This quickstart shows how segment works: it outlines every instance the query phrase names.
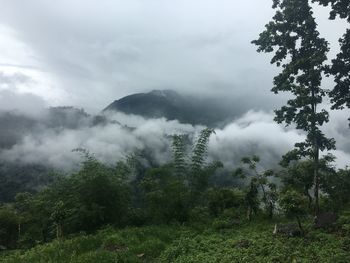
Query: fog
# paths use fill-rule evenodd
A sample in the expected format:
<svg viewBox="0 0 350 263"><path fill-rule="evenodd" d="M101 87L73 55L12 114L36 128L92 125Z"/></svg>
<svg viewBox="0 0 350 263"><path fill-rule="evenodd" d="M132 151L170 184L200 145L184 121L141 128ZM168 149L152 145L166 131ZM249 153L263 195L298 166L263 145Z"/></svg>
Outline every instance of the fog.
<svg viewBox="0 0 350 263"><path fill-rule="evenodd" d="M270 56L256 53L256 47L249 43L258 36L274 14L271 0L220 1L212 0L181 0L177 1L163 0L139 1L141 0L116 1L79 0L71 1L63 0L53 3L42 0L0 0L0 34L2 38L0 45L0 71L15 78L19 73L26 76L29 82L21 84L21 91L41 96L50 106L69 105L86 108L89 112L97 112L115 99L137 92L144 92L156 89L171 89L184 93L222 98L231 98L234 102L243 101L256 109L272 109L280 104L280 98L269 93L277 69L269 65ZM345 31L347 24L343 21L328 21L328 8L315 6L315 14L320 27L321 35L326 37L331 47L329 58L334 57L338 50L338 39Z"/></svg>
<svg viewBox="0 0 350 263"><path fill-rule="evenodd" d="M269 64L270 55L258 54L255 47L249 43L258 36L273 15L272 0L219 1L213 0L152 0L148 1L132 0L101 1L93 0L57 1L53 3L43 0L0 0L0 115L1 119L0 136L0 159L28 163L39 162L69 171L76 168L81 159L73 149L86 148L101 161L112 164L137 150L150 151L158 163L163 163L171 159L171 135L186 133L195 139L202 127L161 119L149 119L117 113L107 115L104 123L94 124L94 116L113 101L126 95L158 89L172 89L181 93L205 99L212 105L225 105L232 112L233 120L220 126L210 138L208 153L208 161L220 159L228 167L235 166L244 155L256 154L261 155L263 166L277 165L282 155L292 148L295 142L303 141L304 135L291 127L287 128L274 122L272 111L285 103L287 95L274 95L270 91L277 69ZM331 121L323 128L325 133L337 140L337 166L344 167L349 160L350 146L347 121L349 110L331 112ZM321 35L330 43L329 59L333 58L339 49L337 41L348 25L340 20L328 21L328 8L313 6ZM83 108L91 115L74 111L70 117L65 115L63 119L49 111L48 107L65 105ZM331 79L326 79L322 85L328 89L334 84ZM330 105L326 102L323 107L329 109Z"/></svg>
<svg viewBox="0 0 350 263"><path fill-rule="evenodd" d="M99 160L108 164L114 164L120 160L125 160L128 155L142 151L148 153L153 163L162 164L172 160L171 136L175 134L188 134L194 142L204 127L180 123L176 120L170 121L163 118L157 119L146 119L142 117L133 115L126 115L122 113L105 113L106 122L92 125L93 117L69 108L60 122L57 115L52 122L53 115L43 114L36 118L37 124L29 129L18 135L17 140L10 146L0 152L0 159L8 161L28 164L35 163L48 165L60 170L71 171L77 169L81 161L81 156L73 150L77 148L82 148L87 150ZM256 154L260 156L262 166L266 168L275 167L280 160L282 155L293 148L294 143L304 140L304 135L293 128L286 128L274 122L272 112L250 111L220 129L215 129L215 133L209 139L207 162L221 160L227 169L232 169L238 165L242 157ZM337 167L344 167L349 159L348 130L342 128L340 124L344 122L342 114L333 118L335 123L329 126L327 133L337 138L341 147L333 153L338 157ZM76 123L76 126L71 126L71 123Z"/></svg>

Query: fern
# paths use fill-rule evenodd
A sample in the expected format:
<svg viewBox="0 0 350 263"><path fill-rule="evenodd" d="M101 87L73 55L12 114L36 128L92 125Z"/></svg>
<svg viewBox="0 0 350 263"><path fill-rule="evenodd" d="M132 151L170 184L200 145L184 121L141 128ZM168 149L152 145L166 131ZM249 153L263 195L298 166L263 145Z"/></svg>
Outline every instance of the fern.
<svg viewBox="0 0 350 263"><path fill-rule="evenodd" d="M196 173L200 171L202 169L207 151L208 144L209 140L211 134L215 133L214 129L206 128L202 130L193 150L193 152L191 162L191 167L192 173Z"/></svg>
<svg viewBox="0 0 350 263"><path fill-rule="evenodd" d="M184 140L184 135L174 135L173 137L172 146L174 162L175 172L178 176L183 176L186 170L186 158L185 160L186 152Z"/></svg>

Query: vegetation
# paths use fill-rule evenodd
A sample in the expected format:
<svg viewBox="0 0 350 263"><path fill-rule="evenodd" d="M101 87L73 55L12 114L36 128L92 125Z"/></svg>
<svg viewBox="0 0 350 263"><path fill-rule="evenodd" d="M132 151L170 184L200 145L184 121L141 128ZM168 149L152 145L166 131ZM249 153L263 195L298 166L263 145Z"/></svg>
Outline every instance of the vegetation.
<svg viewBox="0 0 350 263"><path fill-rule="evenodd" d="M312 161L299 161L276 172L259 167L259 156L242 157L242 167L235 170L232 174L239 179L234 186L218 187L209 180L223 166L218 162L206 164L205 152L212 130L204 130L191 148L186 145L184 136L174 136L173 141L174 162L157 167L142 167L141 155L132 156L114 166L107 166L99 162L88 152L81 150L84 160L79 171L68 176L56 175L52 184L36 193L18 193L14 202L1 205L0 213L0 243L3 250L1 262L199 262L250 262L256 260L260 262L316 262L348 262L350 255L347 251L350 217L346 215L350 200L347 190L350 182L350 169L336 170L325 161L321 162L320 185L322 196L320 211L332 211L344 214L341 221L333 223L331 228L314 230L311 203L314 197L309 192L312 186ZM289 219L298 223L302 237L291 237L272 234L275 224L285 224ZM290 254L290 247L298 248L294 254ZM320 252L321 247L327 254Z"/></svg>
<svg viewBox="0 0 350 263"><path fill-rule="evenodd" d="M339 169L333 166L334 157L326 153L335 147L335 141L324 136L321 126L329 120L328 112L320 108L325 99L330 98L335 109L349 106L348 68L349 30L342 39L340 53L331 65L327 65L328 42L320 37L310 3L306 0L274 0L275 16L257 40L252 42L258 46L258 51L275 53L271 62L282 67L282 71L274 80L273 92L290 92L292 96L285 106L276 111L276 121L288 125L293 124L306 134L306 141L295 144L295 149L283 156L279 167L270 168L261 166L259 156L242 157L242 165L230 172L218 159L208 163L206 154L210 138L216 132L208 128L201 131L194 143L185 135L173 135L172 140L173 161L160 165L148 165L142 153L137 153L111 166L101 163L90 153L82 149L76 149L84 157L80 170L69 175L51 173L46 187L36 189L19 187L14 200L9 193L2 194L5 202L0 205L0 263L35 262L74 262L78 263L95 262L307 262L350 262L350 172L349 168ZM338 16L350 19L348 1L336 0L313 0L324 5L332 4L331 20ZM232 175L235 179L232 184L219 188L213 179L218 172ZM321 81L324 74L334 74L336 86L329 92L321 87ZM297 222L298 236L295 230L290 222Z"/></svg>
<svg viewBox="0 0 350 263"><path fill-rule="evenodd" d="M316 215L319 211L319 161L320 151L335 149L335 143L333 139L326 138L321 130L321 126L328 121L329 113L324 109L320 109L326 95L326 91L321 86L322 75L325 70L326 55L329 49L327 41L319 36L317 29L317 25L310 5L308 1L285 0L281 1L275 0L273 7L277 10L272 22L266 25L266 30L260 36L258 40L252 42L258 46L258 51L269 52L275 52L271 62L283 68L281 73L274 78L274 86L271 90L276 94L280 92L290 92L294 96L280 109L275 111L276 115L275 120L279 123L285 122L288 125L295 123L297 129L300 129L306 132L307 136L306 141L294 144L296 148L284 156L287 162L305 157L310 158L313 162L315 209Z"/></svg>
<svg viewBox="0 0 350 263"><path fill-rule="evenodd" d="M163 226L145 226L141 228L128 228L117 230L110 228L104 229L93 235L81 235L64 240L56 240L50 243L37 246L30 250L13 252L0 258L0 263L16 263L20 262L29 263L35 262L40 263L66 263L101 262L105 263L114 262L197 262L291 262L315 262L328 263L332 262L343 263L349 262L350 258L349 248L350 242L349 238L310 229L307 236L303 238L292 238L281 236L272 236L271 231L274 222L259 221L219 230L209 226L201 228L187 227L175 225Z"/></svg>
<svg viewBox="0 0 350 263"><path fill-rule="evenodd" d="M350 29L347 29L343 36L339 39L340 47L340 51L336 58L332 60L332 64L326 67L326 72L329 74L334 76L335 80L335 85L329 93L333 104L332 107L334 109L342 109L345 107L350 108L350 89L348 84L350 78L348 73L350 69ZM349 1L345 0L313 0L313 2L317 2L325 6L331 6L330 19L333 20L339 17L345 19L350 23L350 6Z"/></svg>

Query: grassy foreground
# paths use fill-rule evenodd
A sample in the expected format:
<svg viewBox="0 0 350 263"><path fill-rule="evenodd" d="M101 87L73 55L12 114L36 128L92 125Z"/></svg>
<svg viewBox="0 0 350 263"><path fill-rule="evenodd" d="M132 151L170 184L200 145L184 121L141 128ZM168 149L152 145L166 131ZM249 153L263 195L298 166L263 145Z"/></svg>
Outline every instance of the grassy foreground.
<svg viewBox="0 0 350 263"><path fill-rule="evenodd" d="M152 226L136 228L129 228L120 230L111 228L99 231L96 235L82 235L64 240L57 240L47 244L37 246L29 250L12 252L8 254L0 254L0 263L101 263L124 262L168 262L185 263L196 262L200 263L211 262L282 262L314 262L345 263L350 262L350 237L342 236L335 233L328 233L309 229L307 236L290 238L272 235L273 223L263 222L257 222L220 230L210 227L197 228L180 226Z"/></svg>

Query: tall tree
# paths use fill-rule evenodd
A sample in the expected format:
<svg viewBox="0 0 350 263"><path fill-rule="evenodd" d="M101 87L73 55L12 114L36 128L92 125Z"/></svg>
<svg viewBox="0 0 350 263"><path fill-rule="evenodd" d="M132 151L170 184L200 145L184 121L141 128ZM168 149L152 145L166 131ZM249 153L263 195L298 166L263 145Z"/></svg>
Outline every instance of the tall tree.
<svg viewBox="0 0 350 263"><path fill-rule="evenodd" d="M341 18L347 18L350 23L350 2L347 0L314 0L311 2L317 2L325 6L331 6L330 19L334 19L338 16Z"/></svg>
<svg viewBox="0 0 350 263"><path fill-rule="evenodd" d="M333 102L332 109L343 109L345 105L346 107L350 108L350 41L350 29L347 29L345 34L339 39L340 47L340 52L332 62L331 66L328 67L327 72L328 73L334 76L335 84L333 88L330 92L331 101ZM350 24L350 0L313 0L313 2L318 2L325 6L331 5L330 19L333 20L338 16L343 19L347 19Z"/></svg>
<svg viewBox="0 0 350 263"><path fill-rule="evenodd" d="M265 31L262 32L257 40L251 42L258 46L258 52L274 53L271 63L282 67L282 71L274 79L274 85L272 89L273 93L286 92L290 92L293 96L288 101L286 105L275 111L276 115L274 120L280 123L284 122L288 125L294 123L297 129L305 130L307 136L305 142L295 143L295 149L286 155L285 158L289 159L299 159L302 157L310 158L314 163L314 183L315 213L319 213L319 180L318 167L320 151L334 149L335 145L334 139L329 139L325 137L320 128L325 122L328 122L328 112L324 109L319 108L327 92L321 88L322 75L325 69L326 55L329 49L326 40L320 37L310 4L308 0L273 0L273 8L276 9L276 13L272 21L267 24Z"/></svg>

